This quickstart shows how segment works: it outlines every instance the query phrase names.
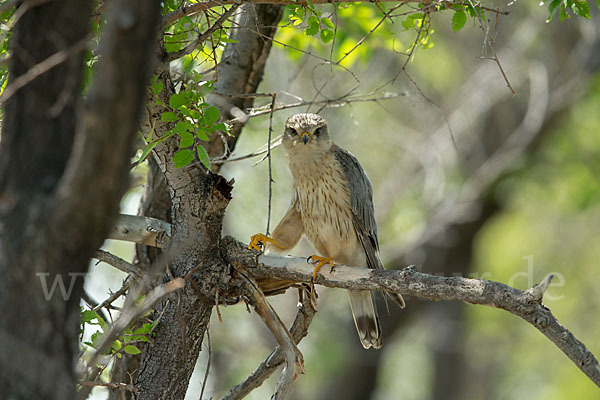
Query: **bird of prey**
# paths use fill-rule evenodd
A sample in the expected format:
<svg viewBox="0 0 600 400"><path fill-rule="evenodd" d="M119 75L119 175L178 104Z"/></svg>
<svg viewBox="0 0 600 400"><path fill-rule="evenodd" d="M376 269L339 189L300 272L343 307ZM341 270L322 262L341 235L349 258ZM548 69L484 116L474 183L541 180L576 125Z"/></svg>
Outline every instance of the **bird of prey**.
<svg viewBox="0 0 600 400"><path fill-rule="evenodd" d="M249 248L259 249L260 244L265 244L267 251L280 253L294 247L304 234L321 256L311 256L317 262L314 275L322 265L338 263L356 267L383 268L379 255L377 230L372 199L372 189L369 179L358 161L352 154L333 143L325 120L317 114L302 113L291 116L286 122L282 143L293 178L293 192L291 205L270 238L260 234L252 236ZM352 313L361 343L365 349L372 347L378 349L382 346L381 331L372 293L368 291L348 291ZM404 307L404 300L399 294L387 293L400 307Z"/></svg>

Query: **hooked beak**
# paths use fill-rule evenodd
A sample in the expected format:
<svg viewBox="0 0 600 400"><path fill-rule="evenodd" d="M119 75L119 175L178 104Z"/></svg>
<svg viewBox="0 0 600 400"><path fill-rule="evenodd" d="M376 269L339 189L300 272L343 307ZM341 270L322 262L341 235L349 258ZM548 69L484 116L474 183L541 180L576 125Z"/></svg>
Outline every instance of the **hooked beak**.
<svg viewBox="0 0 600 400"><path fill-rule="evenodd" d="M303 132L305 133L302 133L301 137L300 137L303 143L306 145L311 138L309 133L307 132Z"/></svg>

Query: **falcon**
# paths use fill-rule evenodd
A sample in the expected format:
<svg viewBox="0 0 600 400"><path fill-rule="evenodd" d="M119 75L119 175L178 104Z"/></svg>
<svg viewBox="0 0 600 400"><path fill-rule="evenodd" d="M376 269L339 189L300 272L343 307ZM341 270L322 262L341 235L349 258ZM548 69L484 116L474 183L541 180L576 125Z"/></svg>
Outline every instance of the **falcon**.
<svg viewBox="0 0 600 400"><path fill-rule="evenodd" d="M271 253L281 253L294 247L304 234L319 254L310 257L316 264L314 278L322 266L329 264L333 268L335 262L349 266L383 269L379 254L377 230L372 199L372 188L368 177L356 158L352 154L333 143L325 120L317 114L301 113L287 118L282 143L293 178L293 191L291 205L270 238L260 233L251 237L250 247L260 251L260 245L265 243L265 250ZM361 343L365 349L372 347L378 350L382 345L382 334L374 301L374 294L370 291L348 291L351 309ZM399 307L404 308L404 300L399 294L387 293Z"/></svg>

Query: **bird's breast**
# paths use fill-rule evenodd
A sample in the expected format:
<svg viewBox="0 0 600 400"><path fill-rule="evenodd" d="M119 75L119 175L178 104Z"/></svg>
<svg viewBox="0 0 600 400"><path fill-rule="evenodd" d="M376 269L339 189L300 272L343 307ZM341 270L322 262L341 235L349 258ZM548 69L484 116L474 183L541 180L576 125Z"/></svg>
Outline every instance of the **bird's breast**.
<svg viewBox="0 0 600 400"><path fill-rule="evenodd" d="M306 163L298 163L290 162L290 166L294 179L294 188L298 197L298 205L304 227L305 234L316 247L320 245L326 247L329 254L335 258L336 253L344 252L345 247L355 245L356 237L352 221L353 220L350 198L350 194L346 180L337 160L332 156L326 156L316 162Z"/></svg>

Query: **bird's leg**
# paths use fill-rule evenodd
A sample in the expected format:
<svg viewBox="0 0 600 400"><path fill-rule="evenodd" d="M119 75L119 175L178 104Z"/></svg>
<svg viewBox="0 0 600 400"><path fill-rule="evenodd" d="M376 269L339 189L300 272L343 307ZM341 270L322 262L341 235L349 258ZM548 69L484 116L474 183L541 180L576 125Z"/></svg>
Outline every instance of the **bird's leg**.
<svg viewBox="0 0 600 400"><path fill-rule="evenodd" d="M247 249L253 249L261 252L263 247L268 243L271 243L276 246L283 249L285 248L279 244L276 240L269 237L261 233L256 234L251 236L249 244Z"/></svg>
<svg viewBox="0 0 600 400"><path fill-rule="evenodd" d="M322 257L317 255L313 255L309 257L307 261L311 261L316 264L315 268L312 275L314 280L315 279L318 272L324 265L329 264L331 264L330 265L333 271L334 265L334 261L332 257Z"/></svg>

